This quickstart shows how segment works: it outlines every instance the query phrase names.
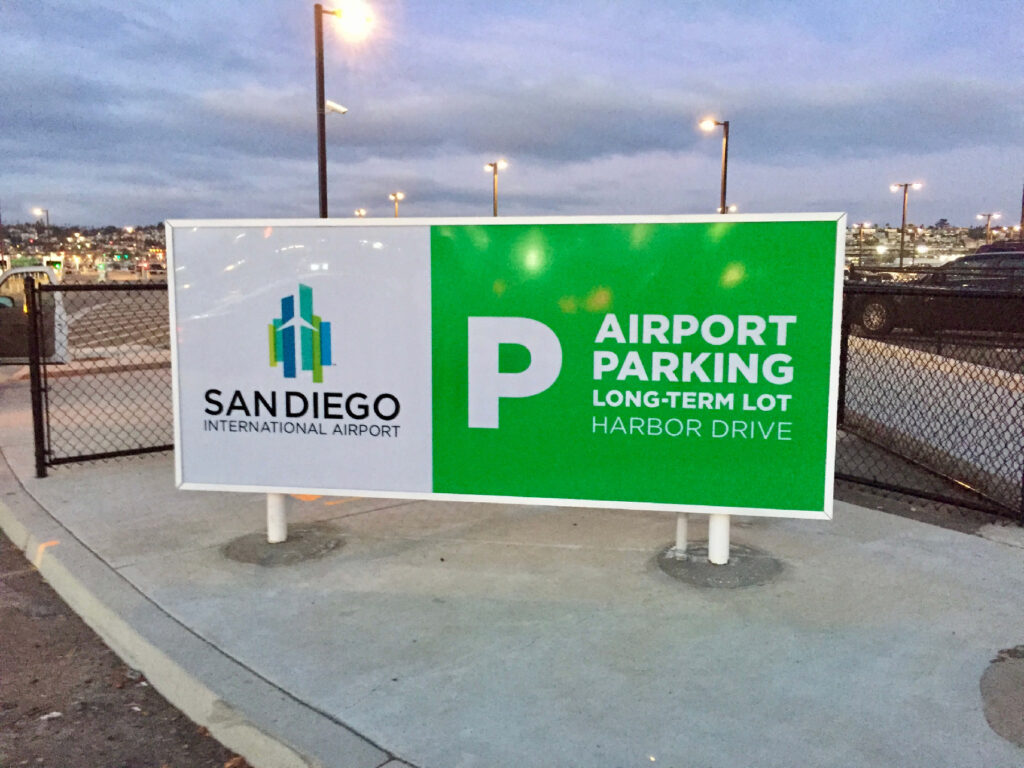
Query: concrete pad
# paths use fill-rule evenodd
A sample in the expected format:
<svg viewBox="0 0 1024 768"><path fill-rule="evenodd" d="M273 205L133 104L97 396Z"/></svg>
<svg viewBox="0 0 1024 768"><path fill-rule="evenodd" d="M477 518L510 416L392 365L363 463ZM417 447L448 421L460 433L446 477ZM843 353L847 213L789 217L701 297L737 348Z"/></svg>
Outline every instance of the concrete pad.
<svg viewBox="0 0 1024 768"><path fill-rule="evenodd" d="M40 508L15 484L4 490L2 524L17 533L28 553L48 536L62 543L42 551L43 571L79 611L93 618L119 650L205 721L226 723L217 734L247 742L257 768L300 757L311 765L439 768L663 765L738 766L983 766L1023 764L1024 751L988 727L979 681L997 651L1024 643L1019 597L1024 587L1024 550L838 502L834 522L738 518L731 538L783 562L783 573L767 584L735 590L697 589L661 572L655 559L675 538L673 514L482 504L320 498L290 502L293 522L329 521L345 540L330 556L272 568L229 560L221 550L228 541L264 528L264 496L175 491L169 456L69 468L34 481L21 414L8 411L0 386L1 446ZM693 517L691 540L704 536L702 518Z"/></svg>
<svg viewBox="0 0 1024 768"><path fill-rule="evenodd" d="M87 546L116 568L150 556L173 556L181 551L222 545L228 539L265 529L266 496L261 494L190 492L179 491L174 487L172 457L166 453L125 459L121 461L63 467L51 472L51 476L43 479L24 478L25 488L47 509L63 508L62 520ZM387 499L354 499L340 506L294 501L290 504L289 519L296 523L317 521L403 503ZM82 499L90 499L90 504L77 503Z"/></svg>
<svg viewBox="0 0 1024 768"><path fill-rule="evenodd" d="M670 541L672 517L620 511L619 529L651 532L646 547L584 546L592 532L570 547L561 510L419 503L404 507L405 525L395 526L396 509L386 509L335 522L346 535L346 548L336 556L272 573L225 560L215 549L195 550L171 565L166 559L137 562L121 573L182 621L244 664L418 765L626 765L647 761L711 765L876 765L880 764L981 766L1024 758L1024 753L996 736L985 723L977 683L995 647L1024 632L1013 594L1023 586L1019 553L978 539L843 505L836 523L806 528L806 523L771 521L745 528L741 537L787 559L787 572L772 585L725 594L683 586L658 571L653 556ZM438 522L439 534L414 537L429 521ZM238 633L235 619L244 612L250 632ZM1002 584L987 583L998 572Z"/></svg>

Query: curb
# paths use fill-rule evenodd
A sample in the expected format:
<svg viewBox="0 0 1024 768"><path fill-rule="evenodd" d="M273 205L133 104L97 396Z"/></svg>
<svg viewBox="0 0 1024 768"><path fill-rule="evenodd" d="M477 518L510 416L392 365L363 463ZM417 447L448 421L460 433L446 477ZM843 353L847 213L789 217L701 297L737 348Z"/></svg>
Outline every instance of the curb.
<svg viewBox="0 0 1024 768"><path fill-rule="evenodd" d="M246 759L255 768L379 768L386 765L404 765L397 758L321 712L309 707L237 662L169 616L87 548L22 489L4 458L0 453L0 527L71 609L81 617L124 662L141 671L159 693L196 723L206 727L218 741Z"/></svg>

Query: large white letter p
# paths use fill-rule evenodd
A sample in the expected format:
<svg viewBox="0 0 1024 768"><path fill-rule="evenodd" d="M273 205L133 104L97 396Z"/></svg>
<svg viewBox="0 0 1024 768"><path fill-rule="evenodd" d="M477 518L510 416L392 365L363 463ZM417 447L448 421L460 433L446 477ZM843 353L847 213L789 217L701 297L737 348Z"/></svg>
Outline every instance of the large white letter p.
<svg viewBox="0 0 1024 768"><path fill-rule="evenodd" d="M559 375L562 362L562 352L559 340L549 327L535 320L517 317L468 317L468 427L473 428L499 428L499 400L503 397L525 398L538 394L551 386ZM500 373L499 368L499 348L501 344L515 344L525 346L530 354L530 363L526 369L518 373Z"/></svg>

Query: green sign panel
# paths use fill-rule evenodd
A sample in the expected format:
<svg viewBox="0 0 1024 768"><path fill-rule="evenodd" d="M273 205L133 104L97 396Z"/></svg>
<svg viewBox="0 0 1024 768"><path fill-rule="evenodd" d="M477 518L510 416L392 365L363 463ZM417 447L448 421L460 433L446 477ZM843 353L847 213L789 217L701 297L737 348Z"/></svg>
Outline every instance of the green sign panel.
<svg viewBox="0 0 1024 768"><path fill-rule="evenodd" d="M834 450L838 308L843 221L839 215L808 220L678 223L585 223L431 227L433 419L433 493L686 506L697 510L830 517Z"/></svg>
<svg viewBox="0 0 1024 768"><path fill-rule="evenodd" d="M831 517L844 216L821 215L538 219L169 222L178 483L182 488L452 499L811 517Z"/></svg>

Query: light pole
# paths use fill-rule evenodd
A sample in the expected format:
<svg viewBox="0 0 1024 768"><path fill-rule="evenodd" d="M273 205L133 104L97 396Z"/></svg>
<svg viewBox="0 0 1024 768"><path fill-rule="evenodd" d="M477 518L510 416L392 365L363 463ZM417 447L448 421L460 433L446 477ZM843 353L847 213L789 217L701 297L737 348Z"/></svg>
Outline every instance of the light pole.
<svg viewBox="0 0 1024 768"><path fill-rule="evenodd" d="M493 216L498 217L498 176L499 170L503 170L507 168L508 164L504 159L500 159L494 162L484 165L484 171L493 173Z"/></svg>
<svg viewBox="0 0 1024 768"><path fill-rule="evenodd" d="M314 7L315 59L318 159L319 218L328 218L326 162L326 127L325 122L326 116L324 88L323 31L322 15L326 12L321 4L317 3Z"/></svg>
<svg viewBox="0 0 1024 768"><path fill-rule="evenodd" d="M992 243L991 232L991 220L1001 218L1001 214L997 212L988 212L986 213L980 213L975 216L979 220L984 219L986 223L985 225L986 229L986 244Z"/></svg>
<svg viewBox="0 0 1024 768"><path fill-rule="evenodd" d="M365 37L373 20L367 8L360 6L344 10L336 9L326 9L318 2L314 7L315 62L318 157L319 218L328 218L326 152L326 112L333 111L343 114L348 110L325 99L324 87L323 15L330 15L341 19L343 24L343 34L350 40L358 41Z"/></svg>
<svg viewBox="0 0 1024 768"><path fill-rule="evenodd" d="M715 127L722 126L723 130L722 156L721 171L721 186L719 212L725 214L730 212L726 200L727 171L728 157L729 127L729 121L719 121L709 117L701 121L699 125L701 129L707 132L713 131Z"/></svg>
<svg viewBox="0 0 1024 768"><path fill-rule="evenodd" d="M48 209L45 208L35 207L32 212L34 216L41 217L45 217L45 225L48 230L50 226L49 213Z"/></svg>
<svg viewBox="0 0 1024 768"><path fill-rule="evenodd" d="M354 211L354 215L359 218L364 218L367 214L366 208L359 208Z"/></svg>
<svg viewBox="0 0 1024 768"><path fill-rule="evenodd" d="M405 196L403 192L398 191L389 194L389 200L394 203L394 217L397 218L399 217L399 202L404 199Z"/></svg>
<svg viewBox="0 0 1024 768"><path fill-rule="evenodd" d="M1022 189L1021 212L1020 223L1016 228L1019 234L1019 238L1022 243L1024 243L1024 189Z"/></svg>
<svg viewBox="0 0 1024 768"><path fill-rule="evenodd" d="M890 185L890 190L895 193L901 188L903 189L902 216L899 262L899 266L903 268L904 248L906 229L908 190L911 188L918 190L924 185L919 182L906 182L904 183L895 183Z"/></svg>

